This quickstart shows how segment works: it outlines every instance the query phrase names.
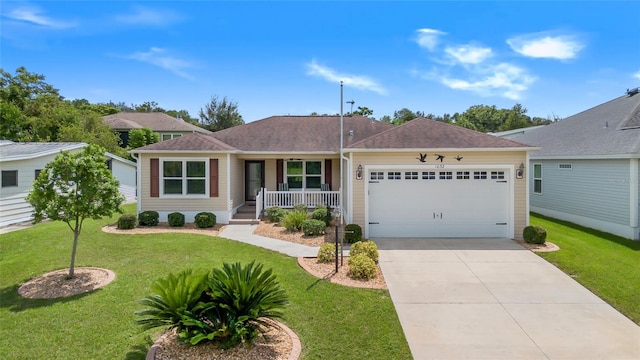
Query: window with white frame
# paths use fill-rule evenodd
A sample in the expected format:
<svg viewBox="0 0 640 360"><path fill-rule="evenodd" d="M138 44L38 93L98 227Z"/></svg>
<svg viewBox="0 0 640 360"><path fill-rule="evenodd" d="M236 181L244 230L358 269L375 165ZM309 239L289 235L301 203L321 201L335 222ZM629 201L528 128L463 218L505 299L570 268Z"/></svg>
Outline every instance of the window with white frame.
<svg viewBox="0 0 640 360"><path fill-rule="evenodd" d="M405 179L408 180L417 180L418 178L418 172L416 171L409 171L405 172Z"/></svg>
<svg viewBox="0 0 640 360"><path fill-rule="evenodd" d="M291 160L286 162L286 178L289 189L321 189L322 179L322 161L318 160Z"/></svg>
<svg viewBox="0 0 640 360"><path fill-rule="evenodd" d="M371 180L383 180L384 178L384 172L378 172L374 171L370 173L370 176Z"/></svg>
<svg viewBox="0 0 640 360"><path fill-rule="evenodd" d="M456 179L469 179L470 177L470 172L468 171L457 171L456 174Z"/></svg>
<svg viewBox="0 0 640 360"><path fill-rule="evenodd" d="M485 171L474 171L474 179L477 180L482 180L487 179L487 172Z"/></svg>
<svg viewBox="0 0 640 360"><path fill-rule="evenodd" d="M162 182L163 187L162 194L167 195L199 196L207 195L207 160L164 160L162 163Z"/></svg>
<svg viewBox="0 0 640 360"><path fill-rule="evenodd" d="M401 180L402 178L401 172L397 171L390 171L387 173L388 179L389 180Z"/></svg>
<svg viewBox="0 0 640 360"><path fill-rule="evenodd" d="M504 180L505 178L505 176L504 171L491 171L491 179L496 180Z"/></svg>
<svg viewBox="0 0 640 360"><path fill-rule="evenodd" d="M453 178L453 172L451 171L440 171L439 174L439 179L442 180L452 180Z"/></svg>
<svg viewBox="0 0 640 360"><path fill-rule="evenodd" d="M182 134L176 134L166 133L161 135L161 141L171 140L172 139L177 138L182 136Z"/></svg>
<svg viewBox="0 0 640 360"><path fill-rule="evenodd" d="M434 171L425 171L423 172L422 173L422 179L425 180L435 180L436 176Z"/></svg>
<svg viewBox="0 0 640 360"><path fill-rule="evenodd" d="M533 188L534 186L533 192L537 194L542 194L542 164L538 163L539 164L533 164Z"/></svg>

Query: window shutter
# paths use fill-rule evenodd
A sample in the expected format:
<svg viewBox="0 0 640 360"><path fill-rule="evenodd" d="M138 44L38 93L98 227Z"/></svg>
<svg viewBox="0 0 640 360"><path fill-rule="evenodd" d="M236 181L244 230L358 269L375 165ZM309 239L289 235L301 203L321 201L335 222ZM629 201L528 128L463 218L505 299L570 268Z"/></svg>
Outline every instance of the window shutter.
<svg viewBox="0 0 640 360"><path fill-rule="evenodd" d="M159 158L151 158L150 161L150 197L159 197Z"/></svg>
<svg viewBox="0 0 640 360"><path fill-rule="evenodd" d="M277 180L277 184L279 184L283 183L283 160L281 159L277 159L276 164Z"/></svg>
<svg viewBox="0 0 640 360"><path fill-rule="evenodd" d="M219 197L218 189L219 191L219 178L218 159L210 159L209 169L210 173L209 185L210 187L209 191L210 193L210 197Z"/></svg>
<svg viewBox="0 0 640 360"><path fill-rule="evenodd" d="M329 190L331 189L332 179L332 160L330 159L325 159L325 176L324 183L329 185Z"/></svg>

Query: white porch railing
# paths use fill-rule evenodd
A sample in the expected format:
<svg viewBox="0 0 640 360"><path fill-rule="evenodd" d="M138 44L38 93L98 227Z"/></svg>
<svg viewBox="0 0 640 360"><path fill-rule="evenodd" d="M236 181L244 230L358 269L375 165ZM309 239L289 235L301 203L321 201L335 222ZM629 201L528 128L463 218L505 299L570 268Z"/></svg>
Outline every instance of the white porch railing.
<svg viewBox="0 0 640 360"><path fill-rule="evenodd" d="M260 219L263 209L264 203L263 199L263 195L266 190L265 188L261 188L256 197L255 215L255 219Z"/></svg>
<svg viewBox="0 0 640 360"><path fill-rule="evenodd" d="M297 204L304 204L309 208L313 208L318 205L326 205L333 209L340 206L340 191L334 191L305 190L295 191L271 191L264 189L264 207L267 208L275 206L283 208L292 208Z"/></svg>

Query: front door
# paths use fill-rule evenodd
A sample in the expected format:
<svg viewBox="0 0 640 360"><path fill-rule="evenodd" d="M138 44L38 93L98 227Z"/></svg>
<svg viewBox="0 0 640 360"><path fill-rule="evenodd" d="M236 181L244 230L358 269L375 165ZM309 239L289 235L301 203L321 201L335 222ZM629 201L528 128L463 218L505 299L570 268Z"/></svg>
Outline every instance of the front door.
<svg viewBox="0 0 640 360"><path fill-rule="evenodd" d="M264 161L245 161L245 201L255 201L257 194L264 185Z"/></svg>

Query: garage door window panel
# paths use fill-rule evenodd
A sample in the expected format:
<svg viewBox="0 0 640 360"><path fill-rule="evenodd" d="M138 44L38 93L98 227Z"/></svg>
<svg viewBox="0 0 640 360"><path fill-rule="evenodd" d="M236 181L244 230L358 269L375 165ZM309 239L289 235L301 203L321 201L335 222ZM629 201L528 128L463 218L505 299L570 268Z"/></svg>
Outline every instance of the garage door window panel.
<svg viewBox="0 0 640 360"><path fill-rule="evenodd" d="M453 178L453 172L449 171L443 171L439 172L439 179L442 180L452 180Z"/></svg>
<svg viewBox="0 0 640 360"><path fill-rule="evenodd" d="M401 180L402 178L401 172L388 172L388 180Z"/></svg>
<svg viewBox="0 0 640 360"><path fill-rule="evenodd" d="M463 180L470 179L470 175L469 171L460 171L456 172L456 179L461 180Z"/></svg>
<svg viewBox="0 0 640 360"><path fill-rule="evenodd" d="M436 178L435 172L433 171L425 171L427 172L422 172L422 179L425 180L435 180Z"/></svg>

